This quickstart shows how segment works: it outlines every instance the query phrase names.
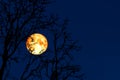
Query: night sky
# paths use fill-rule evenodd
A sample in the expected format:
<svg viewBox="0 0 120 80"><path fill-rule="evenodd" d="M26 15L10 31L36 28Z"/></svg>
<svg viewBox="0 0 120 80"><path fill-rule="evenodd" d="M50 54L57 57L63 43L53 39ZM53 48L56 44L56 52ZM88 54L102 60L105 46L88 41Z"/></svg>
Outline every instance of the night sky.
<svg viewBox="0 0 120 80"><path fill-rule="evenodd" d="M76 54L75 52L75 57L74 61L76 64L80 64L82 67L82 71L84 72L87 79L85 80L120 80L120 62L119 64L120 58L120 2L117 0L55 0L57 1L49 5L47 9L48 13L54 13L59 15L59 17L63 18L67 18L71 21L70 22L68 26L69 33L70 31L74 39L79 41L81 47L81 51ZM18 73L22 69L21 65L19 70L18 67L17 67L13 65L16 69L17 70L18 68ZM0 57L0 67L2 62L1 58ZM12 73L17 75L18 74L14 71L11 72L14 72ZM28 49L24 48L25 50L22 51L27 52L27 50ZM25 47L26 46L24 45L20 45L23 47ZM24 63L19 64L22 65L26 63ZM2 46L1 44L0 48ZM50 45L52 44L51 42ZM1 52L3 51L2 49Z"/></svg>
<svg viewBox="0 0 120 80"><path fill-rule="evenodd" d="M79 40L82 47L81 52L77 55L75 60L78 64L82 65L83 70L85 73L87 77L87 80L120 80L119 73L120 75L120 63L119 65L120 57L120 9L119 0L58 0L60 1L57 0L56 3L52 4L51 8L50 6L49 8L51 12L57 13L61 16L64 17L68 17L70 20L69 29L74 37L74 38Z"/></svg>

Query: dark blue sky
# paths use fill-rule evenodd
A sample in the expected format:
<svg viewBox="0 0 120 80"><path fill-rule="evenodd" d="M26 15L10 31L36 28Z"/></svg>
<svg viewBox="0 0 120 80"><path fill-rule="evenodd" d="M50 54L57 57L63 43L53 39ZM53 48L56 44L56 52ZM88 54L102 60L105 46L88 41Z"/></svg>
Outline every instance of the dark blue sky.
<svg viewBox="0 0 120 80"><path fill-rule="evenodd" d="M52 13L53 12L58 13L60 16L65 17L69 17L70 21L71 21L69 25L69 29L75 37L77 40L78 38L80 42L83 47L80 54L76 56L76 60L75 60L77 63L82 65L84 72L85 72L88 79L89 80L120 80L119 73L120 75L120 63L119 65L120 57L120 6L119 4L120 2L117 0L77 0L56 0L58 1L51 6L53 7L50 7Z"/></svg>

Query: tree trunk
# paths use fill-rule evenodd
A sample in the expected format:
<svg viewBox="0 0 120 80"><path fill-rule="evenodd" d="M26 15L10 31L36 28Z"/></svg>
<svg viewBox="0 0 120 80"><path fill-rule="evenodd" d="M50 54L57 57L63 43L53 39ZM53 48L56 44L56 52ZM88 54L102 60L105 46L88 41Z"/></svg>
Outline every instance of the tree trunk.
<svg viewBox="0 0 120 80"><path fill-rule="evenodd" d="M4 52L2 56L2 61L3 59L2 64L2 66L0 70L0 80L3 80L3 76L5 71L6 64L8 59L7 55L8 53L6 49L5 47Z"/></svg>
<svg viewBox="0 0 120 80"><path fill-rule="evenodd" d="M56 35L55 33L54 40L54 47L55 59L56 63L55 64L55 80L58 80L58 71L57 69L58 65L57 67L58 63L57 59L58 61L57 56L56 46L56 42L57 38L56 40Z"/></svg>
<svg viewBox="0 0 120 80"><path fill-rule="evenodd" d="M55 61L54 65L55 63L54 70L51 75L50 80L58 80L58 72L57 68L58 66L57 67L58 63L57 59L58 61L57 57L56 44L56 39L57 41L56 37L56 33L54 36L54 43L53 41L54 45L54 51L55 57L54 55L55 59Z"/></svg>
<svg viewBox="0 0 120 80"><path fill-rule="evenodd" d="M0 71L0 80L4 79L3 78L5 68L6 64L6 60L3 59L3 63L1 68Z"/></svg>

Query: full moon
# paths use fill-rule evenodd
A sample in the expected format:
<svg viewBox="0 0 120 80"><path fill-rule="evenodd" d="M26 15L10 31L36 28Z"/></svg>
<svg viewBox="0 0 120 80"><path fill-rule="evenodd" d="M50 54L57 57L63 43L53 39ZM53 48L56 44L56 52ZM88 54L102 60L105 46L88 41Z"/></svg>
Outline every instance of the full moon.
<svg viewBox="0 0 120 80"><path fill-rule="evenodd" d="M43 35L38 33L35 33L31 35L27 38L26 43L26 47L29 52L34 55L39 55L43 53L47 50L48 44L47 38Z"/></svg>

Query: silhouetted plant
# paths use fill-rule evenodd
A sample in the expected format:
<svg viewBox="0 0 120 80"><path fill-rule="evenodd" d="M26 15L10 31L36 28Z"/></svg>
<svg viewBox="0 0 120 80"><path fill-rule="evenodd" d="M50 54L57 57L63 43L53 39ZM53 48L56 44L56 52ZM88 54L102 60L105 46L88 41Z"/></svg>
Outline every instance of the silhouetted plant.
<svg viewBox="0 0 120 80"><path fill-rule="evenodd" d="M72 53L76 53L73 51L79 51L80 47L78 46L77 41L73 40L72 39L66 28L67 23L68 25L68 20L64 20L60 21L60 19L55 15L49 15L45 13L47 5L51 3L53 1L49 0L1 0L0 3L0 33L1 49L2 50L0 54L2 61L0 69L0 80L67 80L75 78L81 80L83 79L83 73L81 73L81 69L79 65L77 65L73 64L73 57ZM53 41L52 44L44 54L38 56L34 56L30 54L24 50L26 40L29 35L35 32L39 32L41 31L45 31L49 33L48 36L50 36L50 40ZM13 68L16 64L17 65L16 67L21 66L21 67L20 71L13 72L15 67ZM12 72L13 73L15 74L13 76Z"/></svg>

